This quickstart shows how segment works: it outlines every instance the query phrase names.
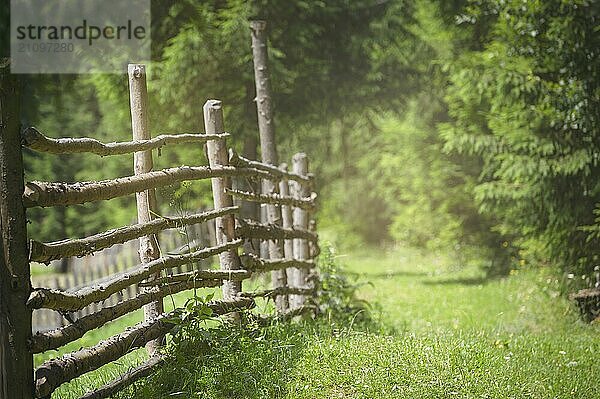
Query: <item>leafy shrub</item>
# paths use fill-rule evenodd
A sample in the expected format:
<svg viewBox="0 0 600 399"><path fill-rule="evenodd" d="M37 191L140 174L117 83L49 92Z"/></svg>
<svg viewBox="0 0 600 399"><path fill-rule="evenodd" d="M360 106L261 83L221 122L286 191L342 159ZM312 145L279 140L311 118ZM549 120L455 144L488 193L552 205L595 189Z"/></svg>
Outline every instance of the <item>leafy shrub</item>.
<svg viewBox="0 0 600 399"><path fill-rule="evenodd" d="M330 322L352 326L355 325L365 325L373 321L372 313L373 307L370 303L358 297L357 292L360 287L368 283L357 282L358 275L349 273L336 257L335 248L330 245L326 245L318 260L319 279L317 283L317 294L316 301L321 313L325 315Z"/></svg>

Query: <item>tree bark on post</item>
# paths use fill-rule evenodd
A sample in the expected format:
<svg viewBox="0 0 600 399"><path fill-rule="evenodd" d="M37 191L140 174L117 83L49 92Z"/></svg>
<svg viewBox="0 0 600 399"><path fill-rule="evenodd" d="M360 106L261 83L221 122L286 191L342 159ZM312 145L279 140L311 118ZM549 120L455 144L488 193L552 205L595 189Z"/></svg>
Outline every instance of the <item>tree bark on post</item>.
<svg viewBox="0 0 600 399"><path fill-rule="evenodd" d="M27 237L25 209L21 198L24 188L23 162L20 141L19 98L18 78L10 73L9 59L0 58L0 217L2 240L0 244L0 399L29 399L33 397L34 388L33 371L33 358L28 346L32 331L31 312L26 305L31 288L27 246Z"/></svg>
<svg viewBox="0 0 600 399"><path fill-rule="evenodd" d="M273 165L278 165L278 157L276 148L274 120L273 115L270 80L268 68L268 62L266 32L266 21L251 21L250 25L252 33L252 45L256 91L256 98L262 162ZM281 225L281 211L277 206L269 204L266 207L267 222ZM273 288L282 287L288 285L285 270L272 271L272 280ZM280 259L284 257L281 245L277 240L269 241L269 258L274 259ZM266 194L276 193L279 189L273 181L264 179L262 185L262 192ZM283 314L288 308L287 296L276 297L275 303L278 312Z"/></svg>
<svg viewBox="0 0 600 399"><path fill-rule="evenodd" d="M261 221L260 214L260 204L250 201L242 199L236 199L234 196L234 205L241 207L240 208L240 217L244 219L249 219L257 221ZM253 160L256 160L257 156L257 139L253 136L249 136L244 139L244 144L242 153L245 158ZM233 189L254 192L259 192L260 188L246 177L244 175L233 179ZM244 253L253 254L259 254L260 248L260 241L255 239L256 240L246 240L243 247Z"/></svg>
<svg viewBox="0 0 600 399"><path fill-rule="evenodd" d="M130 93L130 100L133 141L148 140L152 137L149 126L148 101L145 66L141 64L128 64L128 74ZM138 223L146 223L151 221L157 212L155 189L149 189L144 191L136 193ZM156 233L139 238L139 255L142 263L148 263L160 257L160 251ZM150 172L153 168L152 150L134 152L134 175ZM144 316L146 321L156 318L164 312L163 299L144 305ZM146 348L152 355L161 343L161 338L147 343ZM150 291L155 290L155 288L146 288L143 290ZM155 274L150 280L160 276Z"/></svg>
<svg viewBox="0 0 600 399"><path fill-rule="evenodd" d="M283 228L291 229L293 228L292 207L288 205L281 205L282 223ZM284 242L284 257L287 261L293 259L293 239L286 239ZM279 191L281 196L290 196L289 183L288 179L282 179L279 183ZM292 280L290 275L293 274L292 268L285 270L287 283L288 287ZM288 306L291 307L293 295L287 296ZM283 164L279 167L286 172L288 168L287 164Z"/></svg>
<svg viewBox="0 0 600 399"><path fill-rule="evenodd" d="M305 260L309 259L309 245L307 239L293 239L293 251L294 259L301 260ZM302 208L296 207L293 210L293 229L308 230L308 212ZM305 153L297 153L292 157L293 172L302 175L308 175L308 159ZM309 285L307 280L309 271L305 269L291 268L292 284L289 286L296 287L305 287ZM309 190L308 186L299 182L292 182L292 195L297 198L303 198L309 195ZM299 295L294 295L290 297L290 307L293 309L298 308L304 305L304 297Z"/></svg>
<svg viewBox="0 0 600 399"><path fill-rule="evenodd" d="M220 100L208 100L203 107L205 130L206 134L224 133L223 112ZM215 210L233 206L233 198L226 191L227 188L231 189L231 177L220 177L211 179L213 197ZM230 214L216 218L215 222L216 228L216 236L217 246L235 240L235 217ZM207 154L210 167L221 166L228 166L228 154L225 139L207 141ZM238 256L237 249L231 249L219 254L221 269L228 270L237 270L241 268L240 260ZM224 281L222 289L224 300L230 300L235 299L241 290L241 281Z"/></svg>

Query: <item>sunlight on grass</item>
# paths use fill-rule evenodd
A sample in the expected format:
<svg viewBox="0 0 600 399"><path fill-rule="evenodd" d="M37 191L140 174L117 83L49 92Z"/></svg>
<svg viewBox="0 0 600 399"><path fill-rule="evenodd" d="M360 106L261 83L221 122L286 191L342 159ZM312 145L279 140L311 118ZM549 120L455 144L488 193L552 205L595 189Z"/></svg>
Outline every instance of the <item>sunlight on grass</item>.
<svg viewBox="0 0 600 399"><path fill-rule="evenodd" d="M460 265L453 258L409 249L397 249L386 253L379 251L337 255L337 261L358 278L360 297L373 303L377 323L348 326L332 320L273 326L265 329L231 330L216 331L211 341L200 340L178 348L170 362L157 374L120 394L118 398L257 398L274 397L297 398L357 398L424 397L431 398L592 397L596 391L596 383L600 378L600 367L595 359L600 350L599 327L581 323L570 303L559 294L558 282L548 269L522 269L503 279L489 279L474 265ZM107 380L143 358L143 351L138 351L120 362L121 366L108 366L61 389L60 398L77 397L72 393L85 391L81 386L97 385L97 380Z"/></svg>

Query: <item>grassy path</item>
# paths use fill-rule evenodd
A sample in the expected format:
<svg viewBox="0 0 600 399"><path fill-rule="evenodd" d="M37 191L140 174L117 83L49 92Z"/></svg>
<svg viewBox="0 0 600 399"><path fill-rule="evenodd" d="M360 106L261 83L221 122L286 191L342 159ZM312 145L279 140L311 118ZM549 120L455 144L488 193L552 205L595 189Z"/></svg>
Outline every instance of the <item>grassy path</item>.
<svg viewBox="0 0 600 399"><path fill-rule="evenodd" d="M454 260L421 254L412 250L397 250L376 257L372 253L338 258L364 284L359 291L360 296L377 305L375 313L381 322L365 329L325 323L278 326L252 332L223 331L214 336L207 346L200 337L188 337L177 354L177 358L156 376L139 384L119 397L126 398L449 398L599 398L600 364L597 359L600 348L600 328L579 322L569 303L558 292L558 281L545 270L522 270L505 279L486 280L477 269L457 267Z"/></svg>
<svg viewBox="0 0 600 399"><path fill-rule="evenodd" d="M397 330L393 337L370 336L362 338L352 338L350 342L340 346L351 352L351 347L359 347L362 354L361 369L366 372L361 378L373 387L352 388L357 397L394 397L535 398L574 397L589 398L600 397L598 386L600 365L595 359L600 349L600 329L578 322L571 306L558 292L558 281L545 270L521 270L504 279L487 281L477 269L459 268L452 260L422 256L412 251L399 251L375 260L370 256L349 257L345 261L352 269L374 285L362 289L361 296L380 304L383 319Z"/></svg>

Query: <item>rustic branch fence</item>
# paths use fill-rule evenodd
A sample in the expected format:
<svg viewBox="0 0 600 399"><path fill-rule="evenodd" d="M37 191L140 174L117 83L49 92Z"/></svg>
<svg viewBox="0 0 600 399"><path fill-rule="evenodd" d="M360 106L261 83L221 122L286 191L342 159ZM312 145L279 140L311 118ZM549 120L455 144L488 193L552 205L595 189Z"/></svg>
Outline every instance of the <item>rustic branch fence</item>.
<svg viewBox="0 0 600 399"><path fill-rule="evenodd" d="M255 307L255 298L275 299L278 315L284 320L315 309L310 298L314 293L314 257L318 255L317 235L309 225L309 212L315 209L316 193L311 193L312 179L305 154L296 154L292 160L292 172L277 164L267 71L264 25L253 24L253 47L255 52L259 119L263 162L246 159L227 149L222 106L219 100L208 100L203 108L205 133L164 135L153 138L149 134L145 67L136 63L128 67L133 134L133 141L105 144L90 138L49 138L31 126L21 133L18 124L4 124L0 143L2 234L2 290L9 290L2 296L0 364L2 370L3 398L49 398L60 385L118 359L134 349L145 347L152 356L174 324L168 321L176 313L163 311L163 297L201 287L222 287L223 299L208 303L214 315L233 314L228 319L239 320L240 313ZM48 243L27 240L26 208L72 205L111 199L136 193L138 223L80 238ZM52 153L88 153L105 156L134 153L134 175L110 180L71 183L53 182L23 182L22 146L37 151ZM154 189L179 182L211 178L214 209L186 216L158 217ZM47 360L33 371L32 354L57 349L81 337L87 332L140 308L144 308L145 320L95 345ZM45 286L31 287L30 262L46 263L68 257L85 257L77 269L90 276L75 283L73 288L63 290L58 280ZM152 150L183 143L206 147L209 166L185 166L153 171ZM214 241L197 243L173 252L160 251L158 236L162 231L214 222ZM84 398L105 398L149 373L163 361L158 354L113 382L86 394ZM236 217L240 208L233 203L234 197L267 205L267 219L261 222ZM126 269L116 270L115 247L130 244L138 239L140 263L132 262ZM263 272L272 272L273 288L244 293L241 282ZM32 311L49 313L57 322L56 328L31 332ZM240 176L263 184L261 193L232 189L232 178ZM238 251L248 240L268 242L269 257ZM191 268L187 265L218 255L220 267L216 269ZM13 121L14 113L6 106L2 105L2 121ZM88 262L88 256L102 252L106 254L99 262ZM106 272L99 279L98 267Z"/></svg>
<svg viewBox="0 0 600 399"><path fill-rule="evenodd" d="M126 273L131 269L139 267L138 243L132 240L137 236L133 235L131 240L105 248L100 240L95 242L97 252L79 257L75 255L84 252L87 244L95 241L95 236L80 240L68 240L44 244L30 239L31 252L39 255L30 262L50 262L54 270L59 270L61 261L57 260L61 253L67 254L72 252L73 256L67 259L67 271L62 273L47 273L32 276L32 285L36 287L44 287L69 291L76 291L87 285L101 284L117 273ZM178 228L181 217L172 217L154 220L154 226L150 223L142 232L158 234L162 252L168 254L181 254L198 248L216 246L214 226L214 219L203 222L206 214L211 216L212 212L201 212L187 216L198 220L196 224ZM49 309L36 309L32 315L32 333L43 332L56 329L99 309L104 305L113 305L120 301L130 299L140 293L140 285L132 285L125 290L115 293L102 303L94 303L78 311L65 314ZM141 229L139 224L111 230L104 234L98 235L105 238L116 237L127 238L132 230ZM212 265L211 259L206 259L194 264L188 264L172 270L175 273L189 272L195 269L206 269ZM160 226L171 229L159 231ZM39 245L39 249L32 248Z"/></svg>

